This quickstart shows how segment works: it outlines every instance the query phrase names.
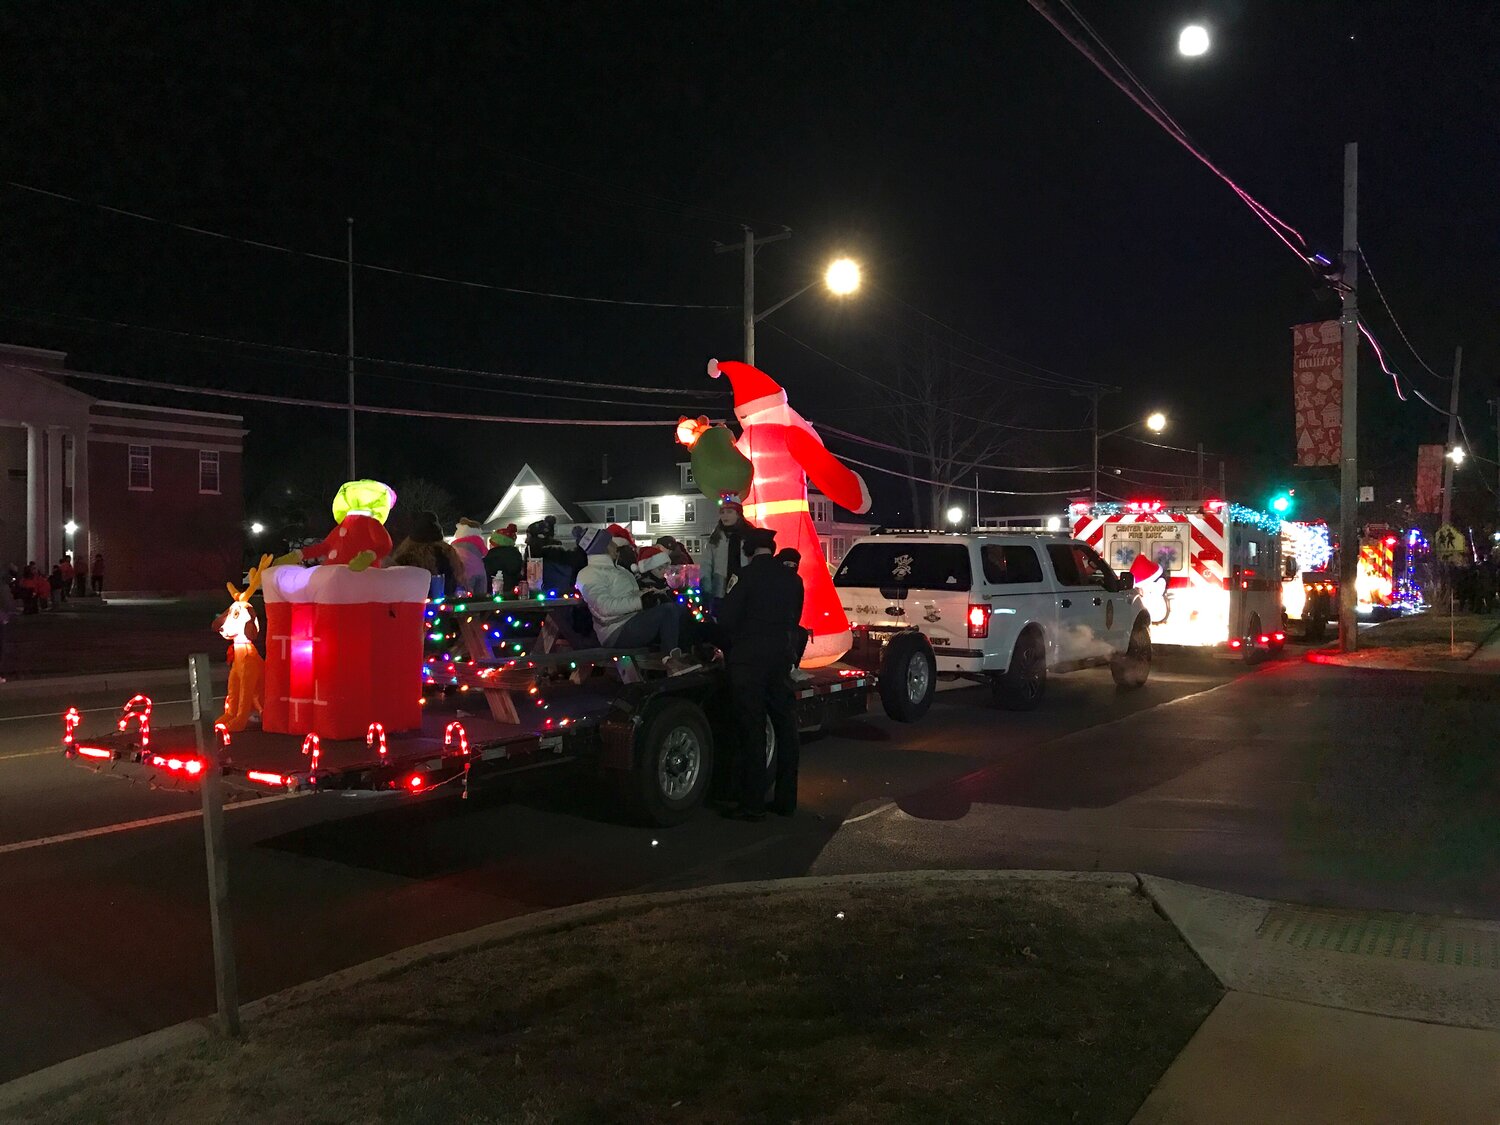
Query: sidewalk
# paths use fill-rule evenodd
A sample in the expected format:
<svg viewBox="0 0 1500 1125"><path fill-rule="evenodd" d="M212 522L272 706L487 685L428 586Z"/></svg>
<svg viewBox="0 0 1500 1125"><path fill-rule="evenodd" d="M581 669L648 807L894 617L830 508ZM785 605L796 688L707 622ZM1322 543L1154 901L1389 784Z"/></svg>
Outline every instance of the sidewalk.
<svg viewBox="0 0 1500 1125"><path fill-rule="evenodd" d="M122 600L74 599L55 609L32 615L18 615L6 628L4 665L0 671L8 680L7 688L53 677L92 677L184 666L188 655L198 651L222 656L226 644L210 627L213 617L224 609L229 598L209 595L178 599Z"/></svg>
<svg viewBox="0 0 1500 1125"><path fill-rule="evenodd" d="M1183 1050L1133 1119L1132 1125L1259 1125L1264 1122L1371 1123L1494 1124L1500 1100L1500 923L1300 908L1204 890L1147 876L1142 885L1229 991Z"/></svg>

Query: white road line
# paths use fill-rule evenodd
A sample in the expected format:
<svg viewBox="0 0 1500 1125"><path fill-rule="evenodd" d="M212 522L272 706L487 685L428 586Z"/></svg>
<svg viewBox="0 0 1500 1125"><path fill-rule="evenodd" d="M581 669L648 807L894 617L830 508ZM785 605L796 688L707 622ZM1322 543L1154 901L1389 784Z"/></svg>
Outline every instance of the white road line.
<svg viewBox="0 0 1500 1125"><path fill-rule="evenodd" d="M897 807L896 802L887 802L876 808L854 817L845 819L841 825L847 825L857 823L884 813Z"/></svg>
<svg viewBox="0 0 1500 1125"><path fill-rule="evenodd" d="M41 838L0 845L0 855L113 834L201 817L201 808L181 812ZM278 795L235 802L225 806L226 812L248 807L259 807L305 796L302 792Z"/></svg>
<svg viewBox="0 0 1500 1125"><path fill-rule="evenodd" d="M5 722L29 720L51 719L61 722L64 711L52 711L30 715L8 716L0 716L0 722ZM80 709L80 714L87 714L109 712L117 713L121 710L121 706L107 706L84 709ZM153 708L160 708L174 705L191 703L192 699L175 699L173 700L153 700Z"/></svg>
<svg viewBox="0 0 1500 1125"><path fill-rule="evenodd" d="M12 760L29 758L54 754L61 755L64 751L59 747L44 749L4 754L0 754L0 763Z"/></svg>

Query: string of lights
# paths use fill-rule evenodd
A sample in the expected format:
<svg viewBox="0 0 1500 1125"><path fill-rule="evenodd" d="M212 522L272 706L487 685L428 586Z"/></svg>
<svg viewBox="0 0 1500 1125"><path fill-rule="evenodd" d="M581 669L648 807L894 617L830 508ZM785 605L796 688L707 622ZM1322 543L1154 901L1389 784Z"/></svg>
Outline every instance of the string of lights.
<svg viewBox="0 0 1500 1125"><path fill-rule="evenodd" d="M594 304L661 309L710 310L723 311L737 309L736 305L636 300L563 293L522 288L364 262L354 261L354 267L366 271L508 294ZM197 235L283 254L345 267L349 264L346 258L309 251L178 222L132 210L87 200L71 195L5 179L0 182L14 189Z"/></svg>

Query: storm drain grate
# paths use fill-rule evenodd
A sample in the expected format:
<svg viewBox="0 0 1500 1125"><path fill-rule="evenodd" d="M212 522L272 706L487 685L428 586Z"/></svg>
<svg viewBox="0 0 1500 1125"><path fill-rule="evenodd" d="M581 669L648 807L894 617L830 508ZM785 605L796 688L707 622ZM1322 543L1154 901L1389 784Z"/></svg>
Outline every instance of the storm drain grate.
<svg viewBox="0 0 1500 1125"><path fill-rule="evenodd" d="M1257 930L1257 937L1301 950L1335 952L1500 971L1500 933L1478 929L1428 924L1398 917L1349 916L1273 906Z"/></svg>

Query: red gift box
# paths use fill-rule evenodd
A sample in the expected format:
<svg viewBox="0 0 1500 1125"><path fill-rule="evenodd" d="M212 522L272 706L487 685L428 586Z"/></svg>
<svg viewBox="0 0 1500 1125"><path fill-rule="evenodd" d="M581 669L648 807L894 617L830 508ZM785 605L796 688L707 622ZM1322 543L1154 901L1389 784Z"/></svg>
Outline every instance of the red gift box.
<svg viewBox="0 0 1500 1125"><path fill-rule="evenodd" d="M354 572L342 565L312 567L282 566L270 568L262 577L267 616L263 729L272 733L315 734L326 740L363 738L371 723L380 722L389 734L421 727L421 682L423 613L431 575L420 567L397 567Z"/></svg>

